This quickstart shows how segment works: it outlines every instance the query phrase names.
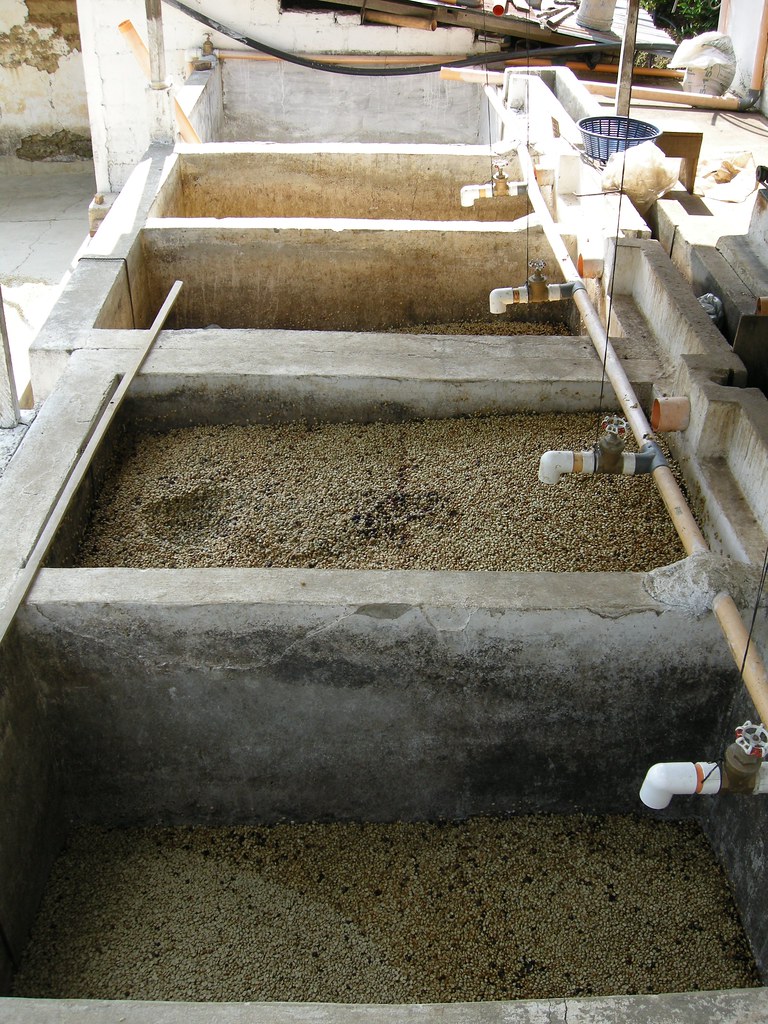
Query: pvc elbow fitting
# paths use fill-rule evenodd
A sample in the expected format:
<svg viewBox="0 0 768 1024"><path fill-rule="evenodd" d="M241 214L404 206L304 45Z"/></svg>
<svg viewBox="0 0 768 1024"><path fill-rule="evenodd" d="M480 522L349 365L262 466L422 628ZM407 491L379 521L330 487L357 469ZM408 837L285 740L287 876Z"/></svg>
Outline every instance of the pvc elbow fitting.
<svg viewBox="0 0 768 1024"><path fill-rule="evenodd" d="M526 286L519 288L504 288L494 289L489 296L489 304L490 312L494 314L502 314L506 311L506 307L509 305L528 302L528 290Z"/></svg>
<svg viewBox="0 0 768 1024"><path fill-rule="evenodd" d="M578 473L591 474L595 472L595 465L594 452L590 451L575 452L571 451L549 451L542 454L539 465L538 478L541 483L548 485L554 485L558 483L562 475L568 473Z"/></svg>
<svg viewBox="0 0 768 1024"><path fill-rule="evenodd" d="M570 451L547 451L541 455L538 473L538 481L549 486L557 484L564 473L571 473L573 469L574 453Z"/></svg>
<svg viewBox="0 0 768 1024"><path fill-rule="evenodd" d="M477 199L484 198L490 198L492 195L492 183L488 183L481 185L466 185L461 188L460 193L460 205L463 207L472 207Z"/></svg>
<svg viewBox="0 0 768 1024"><path fill-rule="evenodd" d="M721 787L721 771L717 762L672 762L655 764L648 770L640 791L640 798L647 807L658 810L666 808L674 795L713 794L719 792Z"/></svg>

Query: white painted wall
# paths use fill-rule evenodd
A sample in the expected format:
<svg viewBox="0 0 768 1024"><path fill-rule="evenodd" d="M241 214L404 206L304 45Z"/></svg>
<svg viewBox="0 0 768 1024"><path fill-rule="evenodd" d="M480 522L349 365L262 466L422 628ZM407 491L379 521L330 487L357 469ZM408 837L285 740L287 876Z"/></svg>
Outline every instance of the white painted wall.
<svg viewBox="0 0 768 1024"><path fill-rule="evenodd" d="M749 89L753 71L758 42L758 32L765 0L734 0L722 6L718 29L722 32L730 36L733 42L738 64L732 90L740 95L746 95ZM768 98L764 89L759 108L764 114L768 115ZM765 85L766 71L763 67L763 83Z"/></svg>
<svg viewBox="0 0 768 1024"><path fill-rule="evenodd" d="M89 126L81 52L71 49L67 41L55 28L31 24L25 0L0 0L0 155L13 157L22 139L33 134L48 136L65 129L77 135L88 136Z"/></svg>
<svg viewBox="0 0 768 1024"><path fill-rule="evenodd" d="M98 191L118 191L149 144L146 83L117 26L128 18L145 41L147 37L144 0L78 0L78 5ZM438 29L434 32L361 25L359 12L280 12L278 0L187 0L189 5L242 33L288 51L302 53L370 53L464 55L473 43L473 31L463 29ZM177 87L185 80L186 50L202 46L206 31L202 25L164 4L162 11L168 75ZM227 37L213 33L214 47L225 49L243 49ZM325 73L317 71L318 89L322 89Z"/></svg>

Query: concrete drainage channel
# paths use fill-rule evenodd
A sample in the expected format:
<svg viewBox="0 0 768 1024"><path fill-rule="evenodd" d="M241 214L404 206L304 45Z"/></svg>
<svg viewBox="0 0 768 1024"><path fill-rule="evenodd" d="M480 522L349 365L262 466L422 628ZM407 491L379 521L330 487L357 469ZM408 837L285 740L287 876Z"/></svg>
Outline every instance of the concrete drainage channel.
<svg viewBox="0 0 768 1024"><path fill-rule="evenodd" d="M595 298L613 275L616 342L643 405L662 392L688 394L693 412L688 432L668 436L715 553L637 572L550 572L303 568L72 568L72 555L102 481L118 430L105 445L3 649L5 735L1 768L10 796L2 811L2 924L11 951L21 953L55 855L72 827L265 826L277 822L451 822L550 814L555 831L569 815L635 815L642 778L651 763L719 752L727 730L750 716L750 706L707 602L723 578L745 609L754 593L755 575L737 560L754 557L766 527L758 479L767 471L765 413L755 394L740 391L744 371L651 239L623 239ZM534 225L503 221L408 220L352 221L283 218L276 207L210 211L190 196L215 169L216 153L151 155L106 219L99 250L81 264L34 357L52 392L1 484L0 511L17 527L4 533L2 556L10 574L20 564L127 361L134 328L146 326L170 278L184 278L183 302L131 390L121 426L166 430L200 424L407 421L486 414L593 412L600 403L600 366L585 338L410 334L408 326L456 318L485 309L490 289L524 281L523 237L546 259L546 242ZM508 1001L447 1005L190 1004L9 999L0 1004L11 1020L65 1020L87 1011L96 1020L408 1018L601 1021L615 1018L711 1021L768 1014L764 988L700 994ZM694 815L725 870L760 973L768 968L768 929L765 924L765 813L758 798L679 800L664 817ZM379 147L368 159L384 166L404 159ZM457 186L484 179L459 168ZM449 168L451 154L420 157ZM290 275L302 248L313 258ZM21 491L29 514L19 520L16 501Z"/></svg>

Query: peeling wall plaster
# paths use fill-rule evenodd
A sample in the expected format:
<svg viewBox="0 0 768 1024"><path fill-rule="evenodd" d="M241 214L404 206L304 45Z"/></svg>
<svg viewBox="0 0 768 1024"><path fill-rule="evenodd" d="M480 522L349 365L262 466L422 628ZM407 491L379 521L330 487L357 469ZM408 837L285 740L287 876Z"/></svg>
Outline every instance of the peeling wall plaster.
<svg viewBox="0 0 768 1024"><path fill-rule="evenodd" d="M90 132L81 54L76 0L0 0L0 156L14 156L26 159L81 160L87 149L82 140L90 138ZM76 140L70 147L67 140Z"/></svg>

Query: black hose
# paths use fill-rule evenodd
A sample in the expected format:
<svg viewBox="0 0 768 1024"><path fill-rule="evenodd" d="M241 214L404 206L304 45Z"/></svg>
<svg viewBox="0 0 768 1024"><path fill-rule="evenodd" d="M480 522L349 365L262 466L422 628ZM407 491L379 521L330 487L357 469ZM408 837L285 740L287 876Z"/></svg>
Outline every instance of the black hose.
<svg viewBox="0 0 768 1024"><path fill-rule="evenodd" d="M439 72L442 67L460 68L506 62L514 58L510 51L479 54L461 59L442 63L388 68L374 68L332 64L290 53L236 32L217 21L189 7L180 0L163 0L163 2L204 25L250 48L290 63L315 70L344 75L375 77L388 77ZM620 42L607 42L599 44L580 44L542 48L531 51L531 56L540 57L578 56L620 49Z"/></svg>

